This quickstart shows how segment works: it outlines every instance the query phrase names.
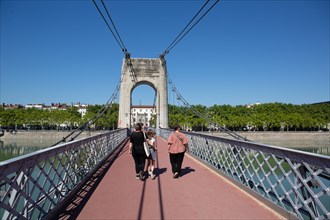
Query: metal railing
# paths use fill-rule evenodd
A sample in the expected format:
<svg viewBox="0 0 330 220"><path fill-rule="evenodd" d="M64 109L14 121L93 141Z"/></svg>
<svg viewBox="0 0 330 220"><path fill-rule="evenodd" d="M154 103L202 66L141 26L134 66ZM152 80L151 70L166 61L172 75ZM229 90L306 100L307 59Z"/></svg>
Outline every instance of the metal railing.
<svg viewBox="0 0 330 220"><path fill-rule="evenodd" d="M82 180L86 177L116 149L127 137L127 129L116 130L75 141L48 148L32 153L8 160L0 163L0 219L40 219L45 217L49 211L57 205L71 192L75 189Z"/></svg>
<svg viewBox="0 0 330 220"><path fill-rule="evenodd" d="M239 184L243 184L247 188L252 190L270 202L292 214L300 219L330 219L330 157L306 152L244 141L242 141L194 133L184 132L190 141L189 146L190 154L206 163L210 166ZM173 130L160 129L160 136L167 138Z"/></svg>

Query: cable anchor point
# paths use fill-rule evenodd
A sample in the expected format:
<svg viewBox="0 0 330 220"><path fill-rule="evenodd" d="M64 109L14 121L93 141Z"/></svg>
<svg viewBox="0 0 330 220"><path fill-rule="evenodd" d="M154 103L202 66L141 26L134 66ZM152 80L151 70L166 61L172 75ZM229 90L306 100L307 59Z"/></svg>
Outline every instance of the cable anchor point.
<svg viewBox="0 0 330 220"><path fill-rule="evenodd" d="M166 50L164 52L159 55L159 58L164 60L165 58L165 54L166 56L169 52L170 51Z"/></svg>
<svg viewBox="0 0 330 220"><path fill-rule="evenodd" d="M130 58L130 54L125 47L123 50L124 55L125 53L125 58L129 59Z"/></svg>

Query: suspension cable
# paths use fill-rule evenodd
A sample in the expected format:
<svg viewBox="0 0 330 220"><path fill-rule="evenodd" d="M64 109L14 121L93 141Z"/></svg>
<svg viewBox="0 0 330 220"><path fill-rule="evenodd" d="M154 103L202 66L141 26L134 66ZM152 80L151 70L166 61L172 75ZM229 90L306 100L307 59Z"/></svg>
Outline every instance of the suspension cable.
<svg viewBox="0 0 330 220"><path fill-rule="evenodd" d="M115 30L116 34L114 32L108 22L104 16L102 12L96 3L95 0L92 0L99 13L103 19L107 26L110 31L118 44L122 50L123 54L124 53L126 57L128 53L129 54L118 32L110 15L108 10L107 10L106 6L103 1L104 0L101 0L103 6ZM116 35L117 33L117 37ZM119 41L118 39L119 37Z"/></svg>
<svg viewBox="0 0 330 220"><path fill-rule="evenodd" d="M105 9L109 19L110 19L110 20L117 35L125 51L126 48L120 36L114 23L105 4L103 0L101 0L101 2L104 8Z"/></svg>
<svg viewBox="0 0 330 220"><path fill-rule="evenodd" d="M210 1L208 0L207 0L203 6L201 8L190 21L186 26L178 35L171 43L167 48L167 49L164 51L169 52L169 49L176 41L181 35L188 27L192 22L198 15L208 3Z"/></svg>
<svg viewBox="0 0 330 220"><path fill-rule="evenodd" d="M102 12L96 3L95 0L93 0L93 2L99 13L103 19L106 24L108 28L111 32L116 41L122 50L125 56L125 59L131 73L132 80L135 84L137 81L136 72L133 67L132 62L130 55L130 54L124 44L122 38L121 38L117 29L112 18L111 17L109 12L103 0L101 0L102 5L105 10L110 21L114 29L114 32Z"/></svg>
<svg viewBox="0 0 330 220"><path fill-rule="evenodd" d="M74 136L72 137L70 141L72 141L88 128L90 126L94 124L95 124L96 121L104 115L107 110L111 107L113 102L116 98L119 92L120 88L120 82L119 82L116 87L115 90L112 95L103 107L95 114L82 125L76 129L71 132L71 133L64 137L63 138L63 139L56 143L51 146L53 146L57 145L63 142L67 142L67 139L71 136L77 132L79 132Z"/></svg>
<svg viewBox="0 0 330 220"><path fill-rule="evenodd" d="M224 132L225 132L236 139L241 140L247 141L249 140L244 137L243 137L232 131L227 128L226 128L211 120L208 116L204 115L191 106L183 97L178 91L170 78L168 72L167 74L168 78L168 82L171 86L172 87L172 91L174 91L177 96L177 99L182 101L183 104L196 115L203 119L210 124L214 124L215 125L221 130Z"/></svg>
<svg viewBox="0 0 330 220"><path fill-rule="evenodd" d="M130 56L126 56L125 58L127 66L128 66L131 73L130 75L132 79L132 82L134 82L134 84L137 83L137 74L134 68L133 69L133 65L132 60Z"/></svg>
<svg viewBox="0 0 330 220"><path fill-rule="evenodd" d="M118 37L122 45L122 51L124 52L126 61L127 64L131 73L131 77L133 82L136 83L137 81L136 72L134 68L133 67L132 61L130 55L130 54L127 50L120 36L114 23L106 6L103 0L101 0L101 2L107 14ZM113 33L112 30L111 32ZM96 0L92 0L94 1Z"/></svg>
<svg viewBox="0 0 330 220"><path fill-rule="evenodd" d="M191 23L199 14L209 2L209 0L207 0L207 1L202 7L190 21L186 26L180 33L172 42L162 54L160 54L160 57L164 57L166 55L182 40L192 29L193 28L199 23L201 19L205 17L205 15L209 13L209 11L221 0L216 0L214 4L196 21L184 34L184 32L188 27Z"/></svg>
<svg viewBox="0 0 330 220"><path fill-rule="evenodd" d="M63 142L66 142L69 137L73 135L70 141L72 141L88 128L90 126L94 124L100 118L105 114L107 110L111 107L114 100L119 92L120 88L120 81L116 86L115 90L112 95L103 107L95 114L82 125L63 138L62 140L52 145L53 146L57 145ZM113 36L125 55L125 58L128 58L131 62L130 56L119 34L117 29L103 0L101 0L101 2L107 14L108 18L109 18L116 33L116 35L114 32L98 6L95 1L96 0L92 0L99 13L103 19ZM74 133L78 133L77 134L73 136ZM132 70L132 67L129 68Z"/></svg>

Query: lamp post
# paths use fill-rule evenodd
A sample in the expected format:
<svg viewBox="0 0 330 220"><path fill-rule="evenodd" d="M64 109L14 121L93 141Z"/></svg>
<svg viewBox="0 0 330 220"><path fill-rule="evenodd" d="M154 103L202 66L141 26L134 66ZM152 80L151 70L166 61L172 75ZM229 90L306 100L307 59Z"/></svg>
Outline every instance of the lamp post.
<svg viewBox="0 0 330 220"><path fill-rule="evenodd" d="M147 126L147 116L146 118L147 113L145 111L144 114L144 125Z"/></svg>

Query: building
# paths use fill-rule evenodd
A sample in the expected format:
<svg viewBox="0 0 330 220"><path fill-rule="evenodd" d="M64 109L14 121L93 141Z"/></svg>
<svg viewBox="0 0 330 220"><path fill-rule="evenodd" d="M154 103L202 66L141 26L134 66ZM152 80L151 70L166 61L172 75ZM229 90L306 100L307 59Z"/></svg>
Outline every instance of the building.
<svg viewBox="0 0 330 220"><path fill-rule="evenodd" d="M88 104L84 104L78 103L76 104L73 105L73 106L78 108L78 112L80 113L82 118L86 115L87 111Z"/></svg>
<svg viewBox="0 0 330 220"><path fill-rule="evenodd" d="M261 103L258 101L259 102L247 104L246 106L247 108L251 108L251 107L260 105Z"/></svg>
<svg viewBox="0 0 330 220"><path fill-rule="evenodd" d="M137 123L142 123L146 126L156 126L152 124L152 119L156 117L156 106L152 106L142 105L140 106L131 106L131 126L132 126Z"/></svg>
<svg viewBox="0 0 330 220"><path fill-rule="evenodd" d="M45 105L46 104L29 104L25 105L26 110L27 109L30 108L43 109Z"/></svg>
<svg viewBox="0 0 330 220"><path fill-rule="evenodd" d="M2 107L6 110L14 109L23 108L25 107L19 104L6 104L4 103L0 105L0 107Z"/></svg>
<svg viewBox="0 0 330 220"><path fill-rule="evenodd" d="M21 108L29 109L33 108L43 110L67 110L70 106L64 103L51 103L51 105L39 104L26 104L25 106L18 104L8 104L2 103L4 104L0 104L0 107L2 107L6 110ZM81 104L79 103L70 105L78 108L78 111L81 115L83 117L86 115L87 111L88 104Z"/></svg>

